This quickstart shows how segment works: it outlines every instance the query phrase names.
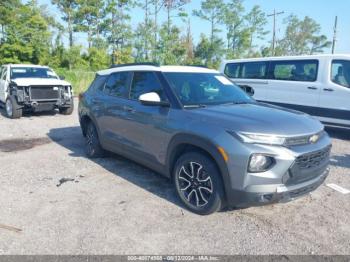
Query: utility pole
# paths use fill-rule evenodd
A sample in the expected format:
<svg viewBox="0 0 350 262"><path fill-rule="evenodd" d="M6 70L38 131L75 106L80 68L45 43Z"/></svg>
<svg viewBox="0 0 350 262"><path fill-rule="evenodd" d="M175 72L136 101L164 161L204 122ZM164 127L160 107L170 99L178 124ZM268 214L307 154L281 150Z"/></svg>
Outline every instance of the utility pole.
<svg viewBox="0 0 350 262"><path fill-rule="evenodd" d="M273 31L272 48L272 54L274 57L275 53L276 39L276 17L279 15L284 14L284 11L280 12L277 12L277 14L275 8L273 14L266 15L269 17L273 16Z"/></svg>
<svg viewBox="0 0 350 262"><path fill-rule="evenodd" d="M335 48L337 40L337 16L335 17L334 32L333 36L332 49L332 54L334 54L335 50Z"/></svg>

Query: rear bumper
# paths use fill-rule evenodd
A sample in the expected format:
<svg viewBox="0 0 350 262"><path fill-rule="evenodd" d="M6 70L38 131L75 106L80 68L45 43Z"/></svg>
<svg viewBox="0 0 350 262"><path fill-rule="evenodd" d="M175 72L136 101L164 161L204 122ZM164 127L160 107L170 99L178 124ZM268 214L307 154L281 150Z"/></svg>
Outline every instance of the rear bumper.
<svg viewBox="0 0 350 262"><path fill-rule="evenodd" d="M311 180L295 185L290 186L282 185L278 185L275 191L271 192L262 192L256 191L254 192L233 190L230 195L230 199L228 201L229 206L240 207L259 206L269 204L284 202L288 202L305 195L317 189L325 180L329 173L329 168L327 168L322 174Z"/></svg>

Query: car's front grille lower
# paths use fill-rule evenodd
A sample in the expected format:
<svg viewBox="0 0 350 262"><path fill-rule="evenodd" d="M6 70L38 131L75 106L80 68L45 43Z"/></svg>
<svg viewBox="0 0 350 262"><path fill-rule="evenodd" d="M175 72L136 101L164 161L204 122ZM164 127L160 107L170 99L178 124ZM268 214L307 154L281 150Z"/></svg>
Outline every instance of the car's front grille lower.
<svg viewBox="0 0 350 262"><path fill-rule="evenodd" d="M30 95L32 100L48 100L59 99L60 94L59 89L58 87L48 86L31 86L30 89Z"/></svg>
<svg viewBox="0 0 350 262"><path fill-rule="evenodd" d="M331 147L327 147L327 148L312 153L306 154L300 156L296 159L296 163L301 170L304 169L311 169L323 164L326 161L328 161L330 155Z"/></svg>

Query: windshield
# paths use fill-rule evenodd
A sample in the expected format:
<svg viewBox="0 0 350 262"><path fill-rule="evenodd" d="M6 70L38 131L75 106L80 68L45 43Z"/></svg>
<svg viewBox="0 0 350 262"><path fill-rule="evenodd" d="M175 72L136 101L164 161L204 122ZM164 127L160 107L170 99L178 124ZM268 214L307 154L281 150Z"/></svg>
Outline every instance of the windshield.
<svg viewBox="0 0 350 262"><path fill-rule="evenodd" d="M22 78L49 78L58 79L57 75L50 69L48 68L28 67L14 67L16 68L11 68L11 79Z"/></svg>
<svg viewBox="0 0 350 262"><path fill-rule="evenodd" d="M220 74L210 73L184 73L172 72L170 73L164 73L165 76L180 100L184 106L213 105L232 103L251 103L255 101L238 87L232 83L229 79Z"/></svg>

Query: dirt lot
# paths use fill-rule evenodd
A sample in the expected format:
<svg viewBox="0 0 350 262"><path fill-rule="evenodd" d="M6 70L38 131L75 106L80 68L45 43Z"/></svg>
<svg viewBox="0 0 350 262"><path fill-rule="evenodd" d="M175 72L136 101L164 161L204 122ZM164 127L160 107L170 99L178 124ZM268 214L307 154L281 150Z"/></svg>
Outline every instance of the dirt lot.
<svg viewBox="0 0 350 262"><path fill-rule="evenodd" d="M116 155L92 161L85 157L83 147L84 142L80 130L76 112L71 116L64 116L57 114L39 114L26 116L18 120L9 120L0 114L0 254L350 254L350 194L345 195L323 185L319 189L307 196L289 203L237 210L230 210L203 217L191 213L185 210L176 197L173 188L167 180L151 171ZM328 130L333 138L333 149L330 175L325 183L334 183L350 190L350 131L332 129Z"/></svg>

